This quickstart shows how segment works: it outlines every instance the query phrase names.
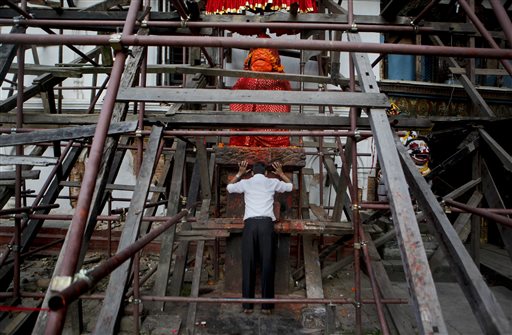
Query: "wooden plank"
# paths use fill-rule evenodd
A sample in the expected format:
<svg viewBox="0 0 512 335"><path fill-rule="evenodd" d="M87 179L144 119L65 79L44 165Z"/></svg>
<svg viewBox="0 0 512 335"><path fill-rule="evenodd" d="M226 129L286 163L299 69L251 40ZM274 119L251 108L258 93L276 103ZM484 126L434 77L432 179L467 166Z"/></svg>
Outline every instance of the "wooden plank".
<svg viewBox="0 0 512 335"><path fill-rule="evenodd" d="M482 166L481 170L482 176L482 191L484 195L486 201L490 208L494 208L505 209L505 205L502 199L495 182L485 162L482 162ZM504 244L504 246L508 253L510 258L512 259L512 229L499 224L497 224L497 227Z"/></svg>
<svg viewBox="0 0 512 335"><path fill-rule="evenodd" d="M39 176L41 171L39 170L31 170L29 171L22 171L21 174L21 178L24 179L39 179ZM16 177L16 171L0 171L0 180L14 180Z"/></svg>
<svg viewBox="0 0 512 335"><path fill-rule="evenodd" d="M471 231L471 219L473 215L470 213L460 213L453 225L454 228L457 232L462 242L465 242ZM447 259L440 247L431 255L429 260L431 271L434 272ZM475 191L467 203L468 206L474 207L478 207L483 197L482 193Z"/></svg>
<svg viewBox="0 0 512 335"><path fill-rule="evenodd" d="M503 276L509 279L512 279L512 262L507 253L506 250L497 247L489 244L481 246L480 253L480 258L481 264L489 268Z"/></svg>
<svg viewBox="0 0 512 335"><path fill-rule="evenodd" d="M456 199L460 196L462 195L469 190L480 184L481 180L481 178L477 178L477 179L472 180L459 187L453 191L444 196L443 195L443 200L448 199Z"/></svg>
<svg viewBox="0 0 512 335"><path fill-rule="evenodd" d="M401 254L410 294L412 299L416 319L420 333L448 333L442 314L433 279L429 268L426 254L413 207L411 201L404 173L400 165L400 160L396 150L392 131L385 111L372 110L368 114L375 141L380 164L383 170L383 176L388 189L388 195L390 199L390 207ZM365 92L380 92L367 54L352 53L352 57L359 79L361 88ZM349 41L361 40L358 34L349 34Z"/></svg>
<svg viewBox="0 0 512 335"><path fill-rule="evenodd" d="M303 246L304 262L305 272L306 290L306 294L308 298L324 298L321 271L319 259L318 248L318 240L310 235L303 235Z"/></svg>
<svg viewBox="0 0 512 335"><path fill-rule="evenodd" d="M338 174L338 173L333 160L329 157L324 155L323 157L324 165L329 175L336 193L335 207L336 217L333 213L333 221L341 221L341 210L342 208L347 217L349 221L352 221L352 205L349 194L348 195L347 190L348 184L346 178L343 178L343 174Z"/></svg>
<svg viewBox="0 0 512 335"><path fill-rule="evenodd" d="M55 77L50 74L45 74L38 77L33 80L33 85L26 87L23 91L23 100L24 102L49 88L52 88L65 80L65 78L59 77ZM10 111L17 107L17 93L3 100L0 104L0 113L5 113ZM95 48L86 54L90 58L94 58L101 50L101 48ZM71 63L83 63L87 61L81 57L76 59ZM4 9L0 12L0 16L9 10ZM20 15L14 12L14 14L9 18L15 17Z"/></svg>
<svg viewBox="0 0 512 335"><path fill-rule="evenodd" d="M495 114L486 102L482 97L473 84L470 79L466 74L461 74L459 77L459 81L463 86L471 100L480 113L481 115L493 117ZM434 44L440 46L444 46L442 40L437 36L430 36L430 38ZM454 57L447 57L452 67L461 68Z"/></svg>
<svg viewBox="0 0 512 335"><path fill-rule="evenodd" d="M16 164L25 165L42 166L55 165L59 159L56 157L47 157L33 156L29 156L23 155L25 156L6 155L0 154L0 165L12 165Z"/></svg>
<svg viewBox="0 0 512 335"><path fill-rule="evenodd" d="M436 176L442 173L448 168L456 164L479 148L479 142L477 138L473 139L471 133L465 140L461 146L456 152L439 164L434 168L432 170L425 178L428 180L432 180Z"/></svg>
<svg viewBox="0 0 512 335"><path fill-rule="evenodd" d="M108 190L134 191L135 189L135 185L115 184L106 184L105 189ZM80 182L70 181L61 181L59 185L69 187L74 187L78 188L82 186ZM166 191L166 188L163 186L151 186L150 188L150 192L162 193Z"/></svg>
<svg viewBox="0 0 512 335"><path fill-rule="evenodd" d="M500 160L504 167L507 171L512 172L512 156L497 142L483 129L478 129L480 135L491 149L499 160Z"/></svg>
<svg viewBox="0 0 512 335"><path fill-rule="evenodd" d="M94 136L96 126L85 126L69 127L57 129L50 129L34 131L29 133L19 133L6 135L2 136L2 140L0 143L0 147L19 145L23 145L34 144L42 142L46 142L68 140L85 138ZM110 135L121 134L135 131L137 127L137 122L133 121L134 122L115 122L110 125L108 133Z"/></svg>
<svg viewBox="0 0 512 335"><path fill-rule="evenodd" d="M18 44L1 44L0 47L0 87L3 82L8 72L13 60L16 56L17 51L19 46ZM10 33L19 33L23 34L26 30L25 26L17 25L12 27Z"/></svg>
<svg viewBox="0 0 512 335"><path fill-rule="evenodd" d="M237 103L278 104L282 105L325 106L341 106L385 108L389 106L389 102L384 94L376 93L334 92L323 92L319 95L317 92L283 91L253 90L238 90L235 95L232 90L222 89L180 89L148 87L146 88L128 88L120 89L117 98L118 101L156 102L170 102L222 104Z"/></svg>
<svg viewBox="0 0 512 335"><path fill-rule="evenodd" d="M245 113L247 112L222 112L214 111L186 112L182 111L170 116L163 117L155 114L147 116L148 120L156 121L157 120L167 123L172 123L174 128L202 128L206 127L211 128L224 128L228 126L235 128L247 127L254 128L255 123L260 128L295 129L302 129L306 128L309 130L322 129L346 129L350 124L349 118L337 115L321 114L317 114L279 113L257 112ZM369 124L367 118L359 118L357 121L359 127L369 129Z"/></svg>
<svg viewBox="0 0 512 335"><path fill-rule="evenodd" d="M368 241L368 251L371 258L371 265L381 294L383 299L396 299L398 295L386 271L374 242L371 238ZM399 304L386 304L385 306L392 319L393 325L396 329L397 333L405 335L409 334L415 325L411 321L407 310L407 306Z"/></svg>
<svg viewBox="0 0 512 335"><path fill-rule="evenodd" d="M158 158L158 151L163 134L163 128L153 126L148 144L137 179L135 191L131 201L118 247L118 251L122 250L136 241L138 236L144 210L144 206L149 192L149 188ZM122 303L132 264L132 260L124 263L111 273L109 283L106 290L102 307L99 313L94 332L98 334L113 334L120 308Z"/></svg>
<svg viewBox="0 0 512 335"><path fill-rule="evenodd" d="M155 275L155 284L152 291L153 295L162 296L166 296L173 250L176 231L176 226L173 226L162 235L161 249L157 272ZM178 212L180 205L181 188L184 170L186 153L186 142L177 139L178 142L174 159L174 163L169 195L168 197L167 216L173 216ZM162 302L154 302L150 307L155 310L163 311L165 304Z"/></svg>
<svg viewBox="0 0 512 335"><path fill-rule="evenodd" d="M172 296L178 296L180 295L187 264L189 244L188 241L179 243L176 249L174 258L175 260L170 285L169 283L168 294ZM188 191L187 202L187 207L190 207L198 201L200 186L200 172L199 161L196 159L193 169ZM191 228L190 223L184 222L181 226L181 232L189 232ZM199 223L197 230L204 230ZM195 208L192 213L196 212Z"/></svg>
<svg viewBox="0 0 512 335"><path fill-rule="evenodd" d="M396 146L406 173L408 184L427 219L435 228L435 233L454 274L472 309L484 333L507 334L512 332L510 325L499 303L487 285L479 270L474 263L454 228L449 221L423 176L419 172L410 157L405 148L397 137Z"/></svg>

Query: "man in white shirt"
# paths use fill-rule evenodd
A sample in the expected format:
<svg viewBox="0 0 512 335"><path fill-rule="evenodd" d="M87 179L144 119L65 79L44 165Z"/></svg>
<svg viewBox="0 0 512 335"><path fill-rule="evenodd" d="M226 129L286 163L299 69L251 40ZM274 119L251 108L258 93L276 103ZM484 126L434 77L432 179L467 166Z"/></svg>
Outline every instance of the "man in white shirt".
<svg viewBox="0 0 512 335"><path fill-rule="evenodd" d="M232 193L244 193L245 208L244 217L244 226L242 240L242 262L243 266L242 293L243 298L255 298L255 282L256 266L259 260L261 267L261 285L262 299L274 299L275 249L275 241L274 222L276 218L274 212L274 196L275 192L283 193L292 191L293 185L290 180L282 171L282 164L278 162L271 164L274 169L273 173L280 177L284 181L274 178L266 178L266 165L262 162L255 163L252 170L253 176L247 179L240 179L251 170L247 170L248 162L243 160L239 164L239 171L227 186L227 192ZM270 314L275 304L262 304L262 314ZM252 313L254 305L248 303L243 303L244 313Z"/></svg>

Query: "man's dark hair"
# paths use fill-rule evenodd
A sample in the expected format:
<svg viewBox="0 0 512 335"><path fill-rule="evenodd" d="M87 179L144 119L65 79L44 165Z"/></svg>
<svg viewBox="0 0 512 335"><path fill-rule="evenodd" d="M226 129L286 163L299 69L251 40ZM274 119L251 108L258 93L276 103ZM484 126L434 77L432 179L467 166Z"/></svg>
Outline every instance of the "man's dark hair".
<svg viewBox="0 0 512 335"><path fill-rule="evenodd" d="M265 174L266 169L266 165L265 163L260 161L261 162L257 162L253 165L253 169L254 174Z"/></svg>

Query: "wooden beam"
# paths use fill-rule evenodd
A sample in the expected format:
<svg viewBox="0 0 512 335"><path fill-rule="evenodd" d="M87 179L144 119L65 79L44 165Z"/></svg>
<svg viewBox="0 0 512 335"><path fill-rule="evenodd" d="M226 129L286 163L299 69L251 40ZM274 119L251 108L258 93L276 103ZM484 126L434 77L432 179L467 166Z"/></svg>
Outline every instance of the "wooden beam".
<svg viewBox="0 0 512 335"><path fill-rule="evenodd" d="M478 129L479 133L481 137L487 144L496 156L501 162L503 166L507 171L512 172L512 156L497 142L483 129Z"/></svg>
<svg viewBox="0 0 512 335"><path fill-rule="evenodd" d="M17 51L19 46L18 44L2 44L0 47L0 86L1 86L11 66L13 60L16 56ZM19 33L24 34L27 28L23 26L16 26L12 27L10 33Z"/></svg>
<svg viewBox="0 0 512 335"><path fill-rule="evenodd" d="M155 282L152 293L158 296L165 296L167 292L167 287L169 278L176 231L176 226L173 226L162 235L161 249L157 272L155 275ZM173 173L171 178L170 191L168 197L167 216L172 216L176 214L180 207L180 199L183 176L185 164L186 152L187 143L178 139L178 142L174 159ZM151 305L151 309L163 311L165 303L161 302L155 302Z"/></svg>
<svg viewBox="0 0 512 335"><path fill-rule="evenodd" d="M139 234L139 229L141 224L147 197L158 157L158 151L163 134L163 127L153 127L151 133L144 157L136 183L135 191L130 204L118 247L118 251L122 250L136 241ZM109 283L106 290L102 307L99 313L94 332L98 334L113 334L116 323L123 299L132 263L132 259L124 263L111 273Z"/></svg>
<svg viewBox="0 0 512 335"><path fill-rule="evenodd" d="M39 176L41 171L39 170L32 170L28 171L22 171L21 176L22 179L39 179ZM16 171L0 171L0 180L14 180L16 177Z"/></svg>
<svg viewBox="0 0 512 335"><path fill-rule="evenodd" d="M27 155L22 156L6 155L0 154L0 165L15 165L13 164L25 165L42 166L55 165L59 159L56 157L49 157L29 156L25 156Z"/></svg>
<svg viewBox="0 0 512 335"><path fill-rule="evenodd" d="M117 98L118 101L154 102L164 102L205 103L213 104L218 103L226 104L233 103L246 103L315 106L323 105L328 106L346 106L380 108L385 108L389 106L389 102L384 94L376 93L333 92L324 92L318 95L318 92L288 91L248 90L238 90L235 94L232 90L220 89L180 89L147 87L149 88L126 88L120 89Z"/></svg>
<svg viewBox="0 0 512 335"><path fill-rule="evenodd" d="M48 142L79 139L89 137L93 137L95 132L96 126L79 126L75 127L71 127L56 129L39 130L27 133L16 133L2 136L2 140L0 143L0 147L19 145L23 145L34 144L44 142ZM137 127L137 122L133 121L134 122L115 122L110 125L108 133L109 135L122 134L135 131Z"/></svg>
<svg viewBox="0 0 512 335"><path fill-rule="evenodd" d="M443 317L427 258L413 207L411 203L408 189L404 173L400 165L400 161L395 146L396 146L385 110L371 110L368 114L375 141L380 164L383 170L383 175L387 187L390 200L390 207L401 254L408 285L411 296L420 333L448 333ZM380 92L367 54L357 53L351 53L360 82L361 89L365 92ZM350 33L350 41L360 40L359 35Z"/></svg>
<svg viewBox="0 0 512 335"><path fill-rule="evenodd" d="M471 231L471 223L472 213L460 213L454 223L453 226L462 242L465 242ZM446 257L443 252L441 248L438 247L431 256L429 260L430 267L432 272L439 268L446 259ZM474 207L478 207L483 197L482 193L475 191L467 203L468 206Z"/></svg>
<svg viewBox="0 0 512 335"><path fill-rule="evenodd" d="M400 140L396 137L396 147L406 174L408 184L427 219L435 228L435 233L454 274L472 309L484 333L505 334L511 333L510 325L499 303L487 285L479 270L474 263L454 228L449 221L424 177L420 174Z"/></svg>
<svg viewBox="0 0 512 335"><path fill-rule="evenodd" d="M482 175L482 191L484 195L485 199L487 203L490 208L498 208L502 209L506 208L495 182L493 177L486 163L483 160L481 169ZM505 247L511 259L512 259L512 229L501 225L497 223L497 227Z"/></svg>
<svg viewBox="0 0 512 335"><path fill-rule="evenodd" d="M466 74L460 74L459 79L476 108L478 109L481 115L494 117L496 115L491 109L486 102L482 97L473 84L470 79ZM438 36L430 36L430 37L434 44L440 46L445 46L441 40ZM454 57L447 57L452 67L459 68L460 67Z"/></svg>

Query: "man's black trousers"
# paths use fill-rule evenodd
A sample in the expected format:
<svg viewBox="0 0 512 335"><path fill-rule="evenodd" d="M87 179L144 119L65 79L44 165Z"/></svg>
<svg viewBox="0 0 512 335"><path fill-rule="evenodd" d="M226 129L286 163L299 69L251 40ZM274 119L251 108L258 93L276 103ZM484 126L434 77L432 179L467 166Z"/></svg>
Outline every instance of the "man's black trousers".
<svg viewBox="0 0 512 335"><path fill-rule="evenodd" d="M270 299L274 298L275 257L276 240L273 221L270 217L257 217L255 218L249 218L244 221L244 225L242 241L242 260L243 268L242 291L243 298L255 298L255 287L256 267L259 262L261 270L261 288L262 298L266 298ZM262 309L272 309L275 304L262 304ZM252 309L254 304L244 303L243 309Z"/></svg>

